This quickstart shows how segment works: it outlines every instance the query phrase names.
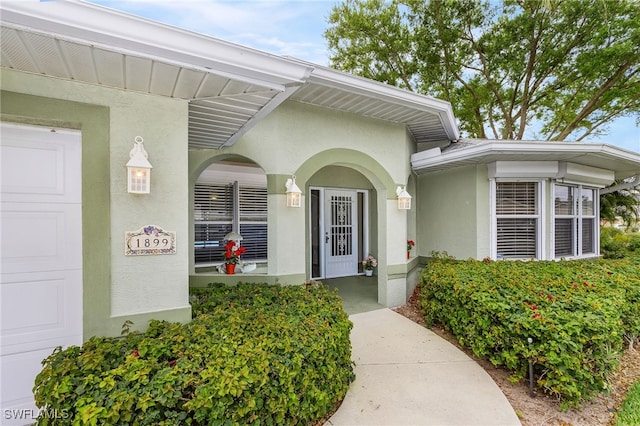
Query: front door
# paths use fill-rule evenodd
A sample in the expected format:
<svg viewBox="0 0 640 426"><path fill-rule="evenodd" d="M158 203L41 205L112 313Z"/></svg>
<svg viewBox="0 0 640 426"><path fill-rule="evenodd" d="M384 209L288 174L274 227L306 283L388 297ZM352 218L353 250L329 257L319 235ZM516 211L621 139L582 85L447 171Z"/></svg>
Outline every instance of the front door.
<svg viewBox="0 0 640 426"><path fill-rule="evenodd" d="M2 123L0 144L1 170L1 252L0 294L1 306L0 349L0 365L2 373L0 403L3 425L32 424L37 414L32 393L35 378L42 368L41 361L52 353L55 347L82 344L82 226L81 183L81 136L79 131L15 125Z"/></svg>
<svg viewBox="0 0 640 426"><path fill-rule="evenodd" d="M326 189L324 202L325 210L325 234L324 238L325 246L325 277L329 278L356 275L358 271L358 244L357 191Z"/></svg>

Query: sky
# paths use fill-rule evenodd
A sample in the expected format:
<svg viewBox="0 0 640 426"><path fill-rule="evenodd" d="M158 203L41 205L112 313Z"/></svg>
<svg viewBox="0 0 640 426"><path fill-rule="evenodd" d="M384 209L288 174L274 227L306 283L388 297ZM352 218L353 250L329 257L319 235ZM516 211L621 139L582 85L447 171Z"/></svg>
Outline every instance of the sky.
<svg viewBox="0 0 640 426"><path fill-rule="evenodd" d="M327 27L327 18L332 8L340 0L255 0L247 1L237 0L137 0L133 1L115 0L91 0L91 2L153 20L281 56L288 56L326 66L330 65L328 47L323 35ZM626 117L615 120L609 127L607 135L587 137L586 142L607 143L621 148L640 153L640 130L634 117Z"/></svg>

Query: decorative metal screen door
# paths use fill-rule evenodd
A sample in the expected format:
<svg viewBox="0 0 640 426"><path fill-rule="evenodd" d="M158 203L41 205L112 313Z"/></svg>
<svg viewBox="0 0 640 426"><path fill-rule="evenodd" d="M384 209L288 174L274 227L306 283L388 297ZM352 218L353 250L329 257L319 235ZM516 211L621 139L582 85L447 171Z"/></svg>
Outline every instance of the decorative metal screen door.
<svg viewBox="0 0 640 426"><path fill-rule="evenodd" d="M356 275L358 271L358 261L357 250L358 232L356 208L357 193L355 191L333 190L326 189L325 194L325 276L327 278Z"/></svg>

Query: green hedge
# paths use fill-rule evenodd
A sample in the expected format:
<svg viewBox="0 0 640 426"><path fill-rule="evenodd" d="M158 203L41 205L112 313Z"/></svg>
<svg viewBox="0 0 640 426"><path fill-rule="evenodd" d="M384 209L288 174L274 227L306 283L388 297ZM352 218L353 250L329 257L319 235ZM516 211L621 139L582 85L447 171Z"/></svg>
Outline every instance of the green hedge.
<svg viewBox="0 0 640 426"><path fill-rule="evenodd" d="M421 302L427 323L440 323L454 333L461 344L472 349L477 357L486 357L495 365L504 366L514 372L514 380L527 377L528 363L533 361L537 385L547 393L561 399L564 407L575 406L595 393L607 389L607 376L616 365L625 337L632 342L640 333L640 264L637 259L602 261L521 262L515 261L456 261L447 257L435 259L428 264L421 278Z"/></svg>
<svg viewBox="0 0 640 426"><path fill-rule="evenodd" d="M353 377L349 333L352 326L336 293L323 286L271 286L256 284L242 284L235 287L214 284L208 289L193 290L191 296L195 318L188 324L153 321L144 334L132 333L123 338L92 338L82 346L55 351L44 363L44 368L36 380L35 394L37 406L66 414L67 420L56 419L55 424L181 425L284 424L309 424L327 414L344 396ZM53 424L51 420L42 418L40 424Z"/></svg>

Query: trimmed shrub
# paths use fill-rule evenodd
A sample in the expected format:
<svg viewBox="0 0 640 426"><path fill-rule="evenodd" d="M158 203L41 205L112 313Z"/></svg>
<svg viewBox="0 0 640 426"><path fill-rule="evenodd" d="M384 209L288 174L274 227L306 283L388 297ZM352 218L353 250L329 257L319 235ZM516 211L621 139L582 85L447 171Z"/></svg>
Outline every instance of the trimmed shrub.
<svg viewBox="0 0 640 426"><path fill-rule="evenodd" d="M635 233L633 234L628 234L628 247L627 245L628 250L633 252L640 251L640 235L639 233Z"/></svg>
<svg viewBox="0 0 640 426"><path fill-rule="evenodd" d="M600 247L602 255L606 259L620 259L625 257L629 246L629 236L619 229L614 227L602 227L600 233Z"/></svg>
<svg viewBox="0 0 640 426"><path fill-rule="evenodd" d="M236 287L213 285L208 289L192 290L195 318L188 324L152 321L145 333L132 333L122 338L92 338L81 347L59 348L43 362L44 368L36 379L35 396L38 407L65 413L69 418L56 420L55 424L181 425L309 424L327 414L344 396L353 377L349 333L352 325L342 308L340 298L324 286L276 286L242 284ZM40 424L53 424L51 420L42 417Z"/></svg>
<svg viewBox="0 0 640 426"><path fill-rule="evenodd" d="M512 371L514 380L527 378L528 362L533 361L538 386L545 392L562 400L564 407L575 406L595 393L607 389L607 377L615 366L625 337L632 341L640 334L640 280L638 260L537 262L499 261L457 261L445 258L438 258L428 264L421 278L421 304L428 324L438 322L454 333L461 345L471 348L477 357L486 357L495 365L503 366Z"/></svg>

